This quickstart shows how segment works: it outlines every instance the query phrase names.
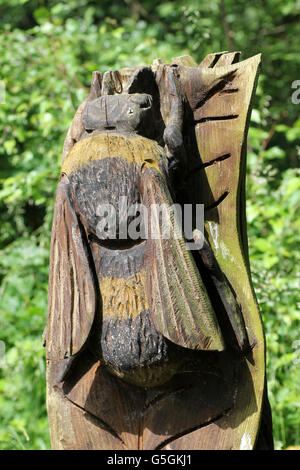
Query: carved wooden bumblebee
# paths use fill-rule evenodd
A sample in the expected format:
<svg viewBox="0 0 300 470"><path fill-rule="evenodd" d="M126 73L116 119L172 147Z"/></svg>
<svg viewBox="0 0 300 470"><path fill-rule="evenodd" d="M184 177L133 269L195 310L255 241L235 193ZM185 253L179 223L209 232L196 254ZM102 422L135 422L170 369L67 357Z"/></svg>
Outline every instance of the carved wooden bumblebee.
<svg viewBox="0 0 300 470"><path fill-rule="evenodd" d="M230 93L227 85L235 76L235 69L227 71L210 83L202 75L196 94L185 75L196 67L186 67L179 61L170 66L164 65L105 73L102 80L99 73L94 74L90 96L78 111L66 140L60 181L58 185L52 235L49 292L49 311L46 338L48 370L48 408L54 448L132 448L162 448L178 441L174 448L187 448L182 436L234 414L240 390L239 380L250 394L253 387L252 377L246 366L248 360L252 363L258 339L245 318L244 305L221 265L214 247L223 241L216 239L215 219L208 220L205 238L214 237L195 252L190 251L170 209L174 202L206 203L207 197L200 201L205 185L209 196L208 182L195 183L194 175L206 166L196 150L197 140L191 129L199 119L199 104L220 91ZM217 196L206 207L216 217L219 203L229 194ZM113 208L113 232L107 231L104 215L108 213ZM151 230L154 219L157 223L158 237L146 236L141 227ZM140 214L137 228L136 213L130 213L129 208L138 208L141 204L147 211ZM169 223L170 237L162 237L162 218ZM227 438L225 446L242 445L240 437ZM190 448L202 448L197 436ZM251 443L257 436L259 424L255 424ZM211 448L216 445L215 436L211 441ZM67 437L66 426L72 430Z"/></svg>

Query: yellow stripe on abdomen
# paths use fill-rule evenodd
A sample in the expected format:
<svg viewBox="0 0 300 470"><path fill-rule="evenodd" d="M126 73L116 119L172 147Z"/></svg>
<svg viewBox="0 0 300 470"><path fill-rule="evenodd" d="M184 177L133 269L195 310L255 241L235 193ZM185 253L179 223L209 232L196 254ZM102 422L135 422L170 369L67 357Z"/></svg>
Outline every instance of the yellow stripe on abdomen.
<svg viewBox="0 0 300 470"><path fill-rule="evenodd" d="M140 166L145 162L159 170L159 163L164 153L163 148L154 141L150 139L137 135L125 135L114 133L107 133L103 132L83 139L75 144L67 156L62 167L62 173L69 175L78 168L90 162L106 158L120 158L125 159L131 162L135 162Z"/></svg>
<svg viewBox="0 0 300 470"><path fill-rule="evenodd" d="M144 311L150 309L146 298L145 287L146 276L144 270L136 274L127 278L118 278L104 277L99 281L101 297L102 297L102 312L103 318L116 319L120 320L123 319L135 318Z"/></svg>

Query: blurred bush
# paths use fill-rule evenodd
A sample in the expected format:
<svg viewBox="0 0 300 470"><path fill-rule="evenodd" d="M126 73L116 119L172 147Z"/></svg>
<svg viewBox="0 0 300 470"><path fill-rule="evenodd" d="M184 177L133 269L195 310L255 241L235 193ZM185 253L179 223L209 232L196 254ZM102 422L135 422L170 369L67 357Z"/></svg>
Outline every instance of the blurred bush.
<svg viewBox="0 0 300 470"><path fill-rule="evenodd" d="M41 337L46 320L49 247L55 190L59 173L62 144L69 124L77 107L87 94L92 71L112 69L133 65L150 64L154 58L161 57L167 62L176 55L189 54L198 62L208 53L223 50L241 50L245 59L259 52L263 52L263 66L254 107L249 138L247 193L247 212L251 265L254 282L266 330L269 393L273 414L275 443L278 449L300 444L300 373L299 309L297 305L299 282L297 275L299 232L300 183L298 165L300 128L299 107L291 102L292 82L300 78L298 49L300 4L292 0L243 1L223 0L204 2L194 0L178 1L137 0L113 1L0 0L0 79L5 86L5 103L0 104L0 264L1 298L0 302L1 340L5 342L6 358L0 364L0 449L46 449L50 447L45 402L45 363Z"/></svg>

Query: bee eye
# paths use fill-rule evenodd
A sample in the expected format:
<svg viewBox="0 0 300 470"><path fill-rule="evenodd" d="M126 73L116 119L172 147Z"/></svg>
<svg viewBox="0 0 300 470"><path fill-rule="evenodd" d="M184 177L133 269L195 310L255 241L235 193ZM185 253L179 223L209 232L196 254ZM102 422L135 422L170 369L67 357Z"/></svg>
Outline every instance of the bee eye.
<svg viewBox="0 0 300 470"><path fill-rule="evenodd" d="M128 114L129 115L133 114L133 110L134 109L130 108L129 107L127 115Z"/></svg>

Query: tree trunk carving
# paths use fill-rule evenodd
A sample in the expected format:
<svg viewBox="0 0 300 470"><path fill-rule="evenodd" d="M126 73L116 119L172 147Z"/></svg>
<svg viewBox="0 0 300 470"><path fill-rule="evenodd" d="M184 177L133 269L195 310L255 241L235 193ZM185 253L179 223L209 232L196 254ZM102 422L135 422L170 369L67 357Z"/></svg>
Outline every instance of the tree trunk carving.
<svg viewBox="0 0 300 470"><path fill-rule="evenodd" d="M248 255L245 206L246 139L260 59L259 55L238 63L239 53L222 53L208 55L199 66L188 56L177 57L168 65L158 60L152 65L93 74L90 94L77 110L64 144L61 177L58 185L52 235L49 287L49 310L46 337L47 365L47 403L53 449L239 449L272 448L271 422L266 391L264 334L257 303L251 282ZM173 208L174 203L181 207L204 204L204 228L200 231L194 224L188 235L183 232ZM130 209L142 207L145 212L138 209L139 220ZM163 221L170 231L165 238ZM108 219L114 222L109 229L105 224Z"/></svg>

